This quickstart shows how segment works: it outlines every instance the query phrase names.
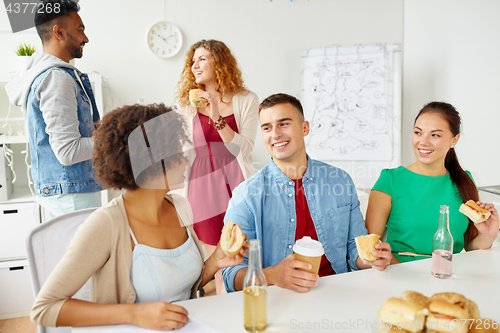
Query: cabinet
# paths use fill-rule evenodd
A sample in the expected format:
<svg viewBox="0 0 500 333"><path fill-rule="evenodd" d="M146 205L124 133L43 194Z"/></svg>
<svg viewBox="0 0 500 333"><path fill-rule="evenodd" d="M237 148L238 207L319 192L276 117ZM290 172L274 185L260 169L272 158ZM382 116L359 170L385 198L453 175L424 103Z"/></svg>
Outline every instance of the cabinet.
<svg viewBox="0 0 500 333"><path fill-rule="evenodd" d="M0 301L0 320L21 317L29 316L29 311L34 301L33 290L32 292L31 283L27 260L19 260L15 261L0 261Z"/></svg>

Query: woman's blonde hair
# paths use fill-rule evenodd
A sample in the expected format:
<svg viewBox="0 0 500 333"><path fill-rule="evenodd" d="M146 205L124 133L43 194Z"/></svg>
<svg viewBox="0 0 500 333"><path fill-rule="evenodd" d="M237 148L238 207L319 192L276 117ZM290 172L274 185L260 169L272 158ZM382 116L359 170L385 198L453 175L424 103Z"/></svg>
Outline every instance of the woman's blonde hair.
<svg viewBox="0 0 500 333"><path fill-rule="evenodd" d="M212 63L215 76L216 90L223 96L229 93L238 93L246 90L243 82L242 75L235 58L227 46L223 42L215 40L201 40L191 46L186 55L185 65L180 77L180 80L177 85L177 99L180 106L183 107L190 105L189 98L189 91L192 89L205 89L204 85L196 83L195 78L191 70L193 62L193 57L196 50L201 47L207 50L212 57L213 61Z"/></svg>

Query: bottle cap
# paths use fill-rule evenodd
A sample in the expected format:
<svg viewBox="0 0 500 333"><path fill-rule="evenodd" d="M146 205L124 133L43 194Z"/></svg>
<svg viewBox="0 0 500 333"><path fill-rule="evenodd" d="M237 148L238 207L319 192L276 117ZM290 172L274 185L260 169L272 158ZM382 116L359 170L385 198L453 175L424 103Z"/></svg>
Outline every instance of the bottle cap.
<svg viewBox="0 0 500 333"><path fill-rule="evenodd" d="M306 236L301 239L297 240L293 247L294 252L300 255L311 257L316 257L324 255L324 250L321 242L312 239L308 236Z"/></svg>

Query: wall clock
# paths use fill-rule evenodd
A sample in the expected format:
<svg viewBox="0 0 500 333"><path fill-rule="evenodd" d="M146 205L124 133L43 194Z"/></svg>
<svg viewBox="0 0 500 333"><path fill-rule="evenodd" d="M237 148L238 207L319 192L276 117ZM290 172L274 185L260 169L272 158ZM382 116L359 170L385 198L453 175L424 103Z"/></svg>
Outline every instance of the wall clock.
<svg viewBox="0 0 500 333"><path fill-rule="evenodd" d="M152 25L148 32L147 37L147 42L149 47L153 53L159 57L163 58L167 58L172 57L177 54L180 50L182 46L183 41L181 32L179 28L175 25L169 22L162 21L156 23Z"/></svg>

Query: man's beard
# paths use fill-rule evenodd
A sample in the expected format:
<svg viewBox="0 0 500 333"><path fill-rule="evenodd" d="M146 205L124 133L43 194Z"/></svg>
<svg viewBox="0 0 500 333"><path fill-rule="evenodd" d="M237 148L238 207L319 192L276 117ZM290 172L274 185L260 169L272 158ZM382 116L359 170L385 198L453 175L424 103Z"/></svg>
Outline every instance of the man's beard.
<svg viewBox="0 0 500 333"><path fill-rule="evenodd" d="M71 54L72 58L82 58L83 54L83 48L81 51L80 46L85 44L80 44L77 48L73 48L71 51Z"/></svg>

